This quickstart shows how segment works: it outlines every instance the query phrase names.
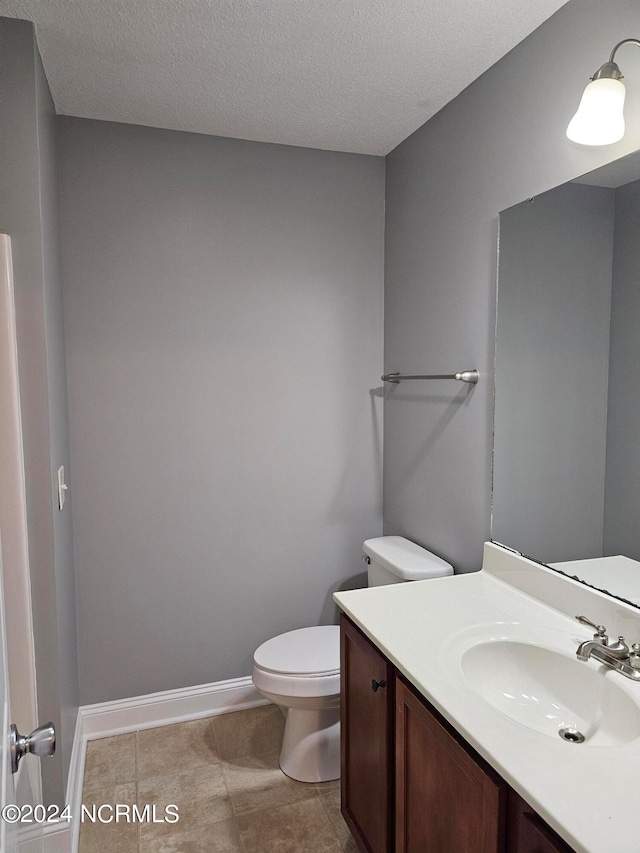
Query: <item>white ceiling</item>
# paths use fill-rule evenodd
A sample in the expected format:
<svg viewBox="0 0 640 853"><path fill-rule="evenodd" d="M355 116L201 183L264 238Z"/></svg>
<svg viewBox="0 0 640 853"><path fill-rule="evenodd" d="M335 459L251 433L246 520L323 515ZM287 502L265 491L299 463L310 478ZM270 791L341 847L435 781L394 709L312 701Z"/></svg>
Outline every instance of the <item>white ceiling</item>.
<svg viewBox="0 0 640 853"><path fill-rule="evenodd" d="M0 14L33 20L56 109L62 114L317 148L383 155L392 149L557 10L567 0L0 0Z"/></svg>

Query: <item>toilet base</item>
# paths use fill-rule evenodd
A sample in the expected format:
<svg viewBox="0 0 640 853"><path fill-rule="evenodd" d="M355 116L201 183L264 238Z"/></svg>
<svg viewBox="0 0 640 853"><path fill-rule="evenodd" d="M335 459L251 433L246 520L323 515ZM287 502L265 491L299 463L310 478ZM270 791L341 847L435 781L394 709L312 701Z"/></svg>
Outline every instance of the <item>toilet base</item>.
<svg viewBox="0 0 640 853"><path fill-rule="evenodd" d="M303 782L314 783L330 781L340 778L340 707L310 710L295 708L288 709L283 742L279 763L283 772L292 779Z"/></svg>

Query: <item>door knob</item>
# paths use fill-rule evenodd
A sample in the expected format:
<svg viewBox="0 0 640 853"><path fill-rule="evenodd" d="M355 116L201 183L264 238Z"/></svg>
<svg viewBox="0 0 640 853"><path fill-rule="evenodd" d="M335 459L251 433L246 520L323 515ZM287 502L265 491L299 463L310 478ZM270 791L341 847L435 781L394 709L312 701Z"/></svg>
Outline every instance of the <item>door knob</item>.
<svg viewBox="0 0 640 853"><path fill-rule="evenodd" d="M385 680L377 681L374 678L371 683L371 685L373 692L377 692L378 688L383 688L387 685Z"/></svg>
<svg viewBox="0 0 640 853"><path fill-rule="evenodd" d="M49 722L39 727L26 737L20 734L16 726L12 723L10 734L10 749L12 769L13 773L17 772L20 759L28 753L40 757L51 756L55 753L56 741L55 726Z"/></svg>

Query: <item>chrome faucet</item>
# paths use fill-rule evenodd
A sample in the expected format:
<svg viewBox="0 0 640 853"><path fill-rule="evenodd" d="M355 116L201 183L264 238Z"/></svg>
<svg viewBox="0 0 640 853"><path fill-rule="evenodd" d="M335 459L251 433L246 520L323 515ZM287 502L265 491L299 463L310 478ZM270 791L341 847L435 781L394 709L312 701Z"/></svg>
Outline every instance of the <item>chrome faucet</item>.
<svg viewBox="0 0 640 853"><path fill-rule="evenodd" d="M575 653L578 659L585 662L592 658L610 668L635 681L640 681L640 643L634 643L630 650L622 634L618 637L617 641L610 642L604 626L595 624L583 616L575 616L578 621L594 628L596 632L592 640L582 642Z"/></svg>

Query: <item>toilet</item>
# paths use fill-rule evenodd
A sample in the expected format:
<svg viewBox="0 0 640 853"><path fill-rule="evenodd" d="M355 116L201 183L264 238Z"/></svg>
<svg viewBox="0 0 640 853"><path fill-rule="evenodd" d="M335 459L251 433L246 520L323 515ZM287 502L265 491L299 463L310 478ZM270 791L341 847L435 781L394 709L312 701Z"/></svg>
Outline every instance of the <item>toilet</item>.
<svg viewBox="0 0 640 853"><path fill-rule="evenodd" d="M295 780L316 783L340 778L340 646L339 625L329 625L297 629L269 639L255 651L252 677L254 686L265 698L287 710L285 729L279 764L284 773ZM453 574L452 566L428 551L400 536L384 536L364 541L363 547L368 565L368 583L370 587L445 576Z"/></svg>

